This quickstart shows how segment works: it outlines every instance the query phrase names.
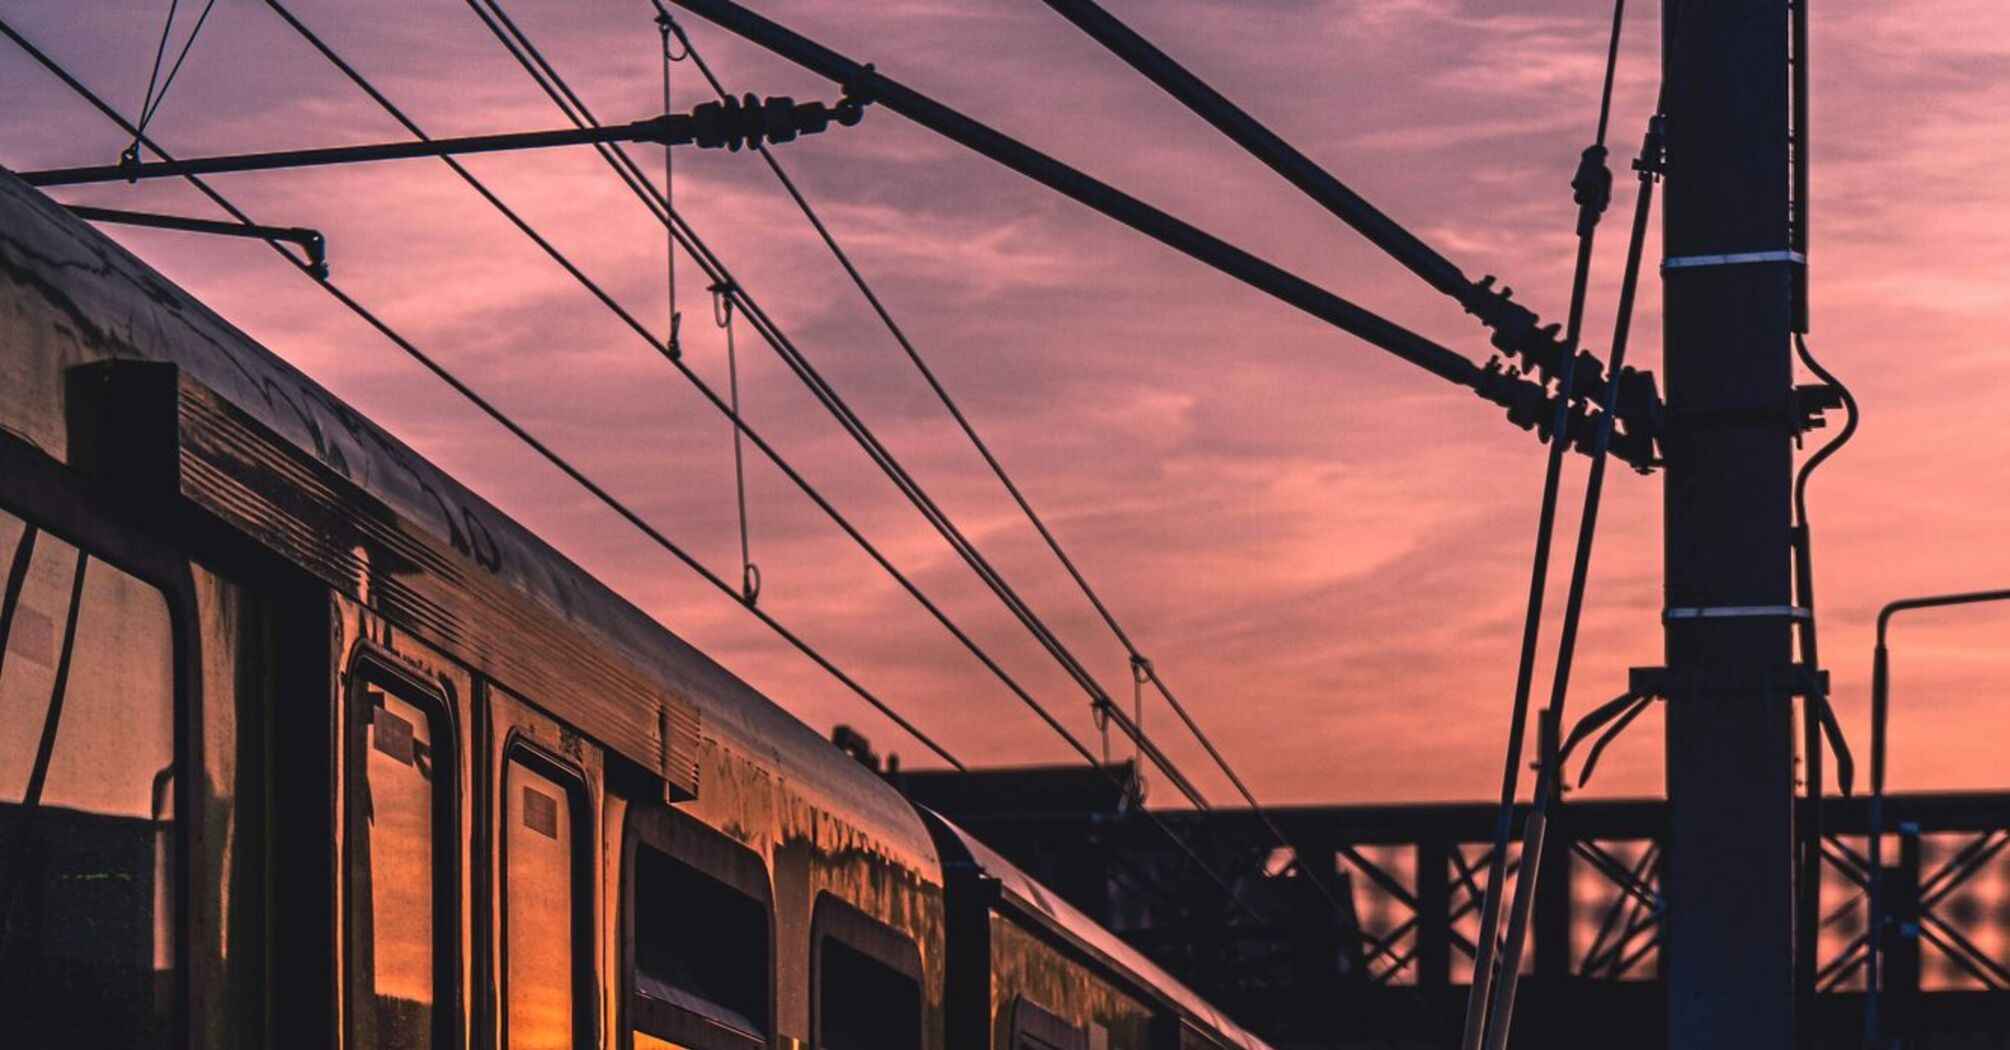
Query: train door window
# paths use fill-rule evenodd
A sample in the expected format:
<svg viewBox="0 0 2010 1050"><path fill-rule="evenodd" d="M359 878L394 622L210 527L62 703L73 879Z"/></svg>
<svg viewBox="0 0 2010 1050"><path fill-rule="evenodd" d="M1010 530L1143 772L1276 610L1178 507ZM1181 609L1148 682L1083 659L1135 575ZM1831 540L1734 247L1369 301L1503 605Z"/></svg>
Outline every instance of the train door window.
<svg viewBox="0 0 2010 1050"><path fill-rule="evenodd" d="M0 1012L9 1046L166 1046L171 1035L176 994L176 733L174 631L164 593L66 542L0 511L0 768Z"/></svg>
<svg viewBox="0 0 2010 1050"><path fill-rule="evenodd" d="M919 956L911 941L829 897L819 899L814 920L813 1026L816 1050L921 1050L923 1011Z"/></svg>
<svg viewBox="0 0 2010 1050"><path fill-rule="evenodd" d="M588 917L585 913L577 821L583 802L579 783L530 753L519 750L507 764L504 781L503 848L505 1045L512 1050L561 1050L581 1042L580 1022L589 1008L580 977L589 961Z"/></svg>
<svg viewBox="0 0 2010 1050"><path fill-rule="evenodd" d="M764 865L754 853L682 814L664 808L631 810L625 864L631 983L627 1005L633 1045L638 1050L754 1050L768 1046L772 1011L770 890Z"/></svg>
<svg viewBox="0 0 2010 1050"><path fill-rule="evenodd" d="M1092 1050L1089 1027L1073 1024L1022 996L1015 1000L1012 1012L1012 1027L1011 1050Z"/></svg>
<svg viewBox="0 0 2010 1050"><path fill-rule="evenodd" d="M446 1045L441 1036L448 1020L442 993L451 962L443 951L450 871L443 844L453 840L449 804L454 754L437 703L414 690L392 691L365 677L354 688L348 871L351 1022L354 1046L376 1050L417 1050Z"/></svg>

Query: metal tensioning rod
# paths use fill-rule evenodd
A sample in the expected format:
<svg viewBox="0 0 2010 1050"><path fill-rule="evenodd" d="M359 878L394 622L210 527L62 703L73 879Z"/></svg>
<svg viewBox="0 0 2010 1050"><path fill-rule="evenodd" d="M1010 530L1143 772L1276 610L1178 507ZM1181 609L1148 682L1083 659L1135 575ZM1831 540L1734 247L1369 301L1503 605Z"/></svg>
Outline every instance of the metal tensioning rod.
<svg viewBox="0 0 2010 1050"><path fill-rule="evenodd" d="M46 187L187 176L293 169L355 163L622 142L638 142L734 149L764 141L787 142L800 135L820 133L833 124L856 125L862 117L862 103L849 98L834 105L775 97L762 101L749 97L699 105L689 114L670 114L621 125L280 151L45 170L21 175L31 186Z"/></svg>

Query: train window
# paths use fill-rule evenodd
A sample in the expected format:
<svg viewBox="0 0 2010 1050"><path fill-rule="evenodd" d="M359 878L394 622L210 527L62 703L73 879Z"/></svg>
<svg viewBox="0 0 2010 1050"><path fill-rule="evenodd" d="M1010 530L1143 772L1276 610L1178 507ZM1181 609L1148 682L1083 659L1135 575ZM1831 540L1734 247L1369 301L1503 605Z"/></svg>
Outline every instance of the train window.
<svg viewBox="0 0 2010 1050"><path fill-rule="evenodd" d="M625 864L630 988L627 1004L633 1044L639 1050L754 1050L768 1045L771 1005L771 915L769 882L758 855L685 815L666 808L639 807L631 811Z"/></svg>
<svg viewBox="0 0 2010 1050"><path fill-rule="evenodd" d="M430 704L387 690L364 678L353 691L356 732L352 737L348 886L352 1046L385 1050L420 1050L445 1044L439 1035L447 1020L441 993L449 963L441 949L448 879L441 845L452 837L446 818L447 783L454 761L452 747L435 747L447 738Z"/></svg>
<svg viewBox="0 0 2010 1050"><path fill-rule="evenodd" d="M176 742L173 630L164 594L68 543L0 511L0 770L0 1008L10 1046L167 1046L176 996L175 898Z"/></svg>
<svg viewBox="0 0 2010 1050"><path fill-rule="evenodd" d="M816 1050L920 1050L922 1039L922 1002L919 956L911 941L829 897L820 898L813 921L815 946L813 1023Z"/></svg>
<svg viewBox="0 0 2010 1050"><path fill-rule="evenodd" d="M512 1050L562 1050L580 1041L580 1022L587 1007L581 979L591 952L586 936L589 919L582 909L580 858L575 821L581 802L578 785L527 753L512 757L506 769L503 838L504 864L505 1045Z"/></svg>
<svg viewBox="0 0 2010 1050"><path fill-rule="evenodd" d="M676 1045L765 1046L768 922L761 904L644 845L635 854L635 1019L638 1032Z"/></svg>

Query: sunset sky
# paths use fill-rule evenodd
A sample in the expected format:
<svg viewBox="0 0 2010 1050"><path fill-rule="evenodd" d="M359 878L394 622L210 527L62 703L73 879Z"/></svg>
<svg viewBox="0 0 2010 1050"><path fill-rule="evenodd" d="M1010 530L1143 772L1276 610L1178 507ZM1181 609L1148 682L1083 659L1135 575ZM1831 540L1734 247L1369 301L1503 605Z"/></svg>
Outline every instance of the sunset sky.
<svg viewBox="0 0 2010 1050"><path fill-rule="evenodd" d="M1481 400L1176 254L886 111L778 150L783 162L1144 651L1267 803L1480 798L1497 791L1544 448ZM1879 605L1904 595L2010 586L2010 352L1999 346L2010 301L2010 20L1993 0L1814 0L1812 348L1864 405L1863 432L1812 486L1822 645L1846 731L1864 754L1872 622ZM1570 175L1593 126L1611 7L1606 0L1106 0L1107 6L1476 276L1496 272L1546 316L1562 317L1572 257ZM732 579L738 564L730 426L644 344L435 160L215 180L259 221L324 230L337 282ZM1481 361L1489 351L1479 326L1034 0L771 0L757 10ZM923 749L527 451L258 243L113 228L118 240L820 730L849 722L917 766ZM1125 657L756 157L690 150L675 158L676 205L747 287L1114 693L1130 697ZM749 460L749 524L768 609L972 764L1070 761L1065 747L767 464ZM258 2L219 2L150 131L181 156L401 139L401 129ZM746 417L1078 733L1094 737L1085 698L745 327L738 348ZM434 135L559 128L565 121L459 0L297 0L291 8ZM1895 633L1894 789L2010 785L2010 606L1902 619ZM469 166L654 328L666 315L663 232L589 149L472 158ZM1660 490L1657 477L1611 475L1570 707L1577 714L1624 690L1626 667L1660 662ZM605 121L659 112L661 60L649 0L514 1L508 9ZM124 111L138 111L166 3L0 0L0 14ZM121 134L8 43L0 45L0 164L16 170L116 161ZM1634 186L1625 173L1657 86L1658 4L1630 3L1612 138L1619 189L1601 241L1587 343L1604 355ZM735 91L834 99L826 83L685 15L697 46ZM1594 795L1659 792L1660 719L1643 719L1602 764ZM678 260L687 355L722 390L726 351L696 267ZM66 190L63 200L208 215L208 204L183 185ZM1144 721L1216 800L1232 793L1159 702ZM1648 275L1631 361L1659 370L1658 286ZM678 109L709 97L689 63L675 68Z"/></svg>

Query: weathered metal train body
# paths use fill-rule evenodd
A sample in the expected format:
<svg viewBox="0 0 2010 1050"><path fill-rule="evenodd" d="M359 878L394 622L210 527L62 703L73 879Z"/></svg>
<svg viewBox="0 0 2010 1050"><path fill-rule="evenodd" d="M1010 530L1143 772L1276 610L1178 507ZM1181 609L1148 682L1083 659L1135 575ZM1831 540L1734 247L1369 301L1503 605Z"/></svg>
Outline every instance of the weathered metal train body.
<svg viewBox="0 0 2010 1050"><path fill-rule="evenodd" d="M0 172L0 834L0 1010L13 1046L510 1047L1166 1050L1263 1044L946 820L918 810L876 776L60 206Z"/></svg>

